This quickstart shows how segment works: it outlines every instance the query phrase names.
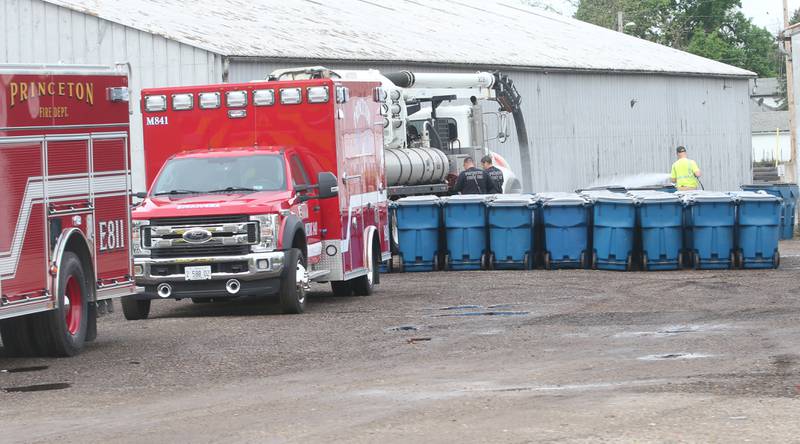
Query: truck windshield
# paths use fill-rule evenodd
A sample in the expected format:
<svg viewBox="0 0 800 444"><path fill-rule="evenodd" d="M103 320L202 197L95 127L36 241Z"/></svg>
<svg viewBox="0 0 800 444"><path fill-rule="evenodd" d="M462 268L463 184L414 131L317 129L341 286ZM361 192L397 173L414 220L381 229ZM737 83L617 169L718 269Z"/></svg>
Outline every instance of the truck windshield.
<svg viewBox="0 0 800 444"><path fill-rule="evenodd" d="M286 190L285 171L283 157L276 155L247 155L247 156L226 157L178 158L170 160L163 169L152 191L152 195L170 195L199 193L230 192L252 192Z"/></svg>

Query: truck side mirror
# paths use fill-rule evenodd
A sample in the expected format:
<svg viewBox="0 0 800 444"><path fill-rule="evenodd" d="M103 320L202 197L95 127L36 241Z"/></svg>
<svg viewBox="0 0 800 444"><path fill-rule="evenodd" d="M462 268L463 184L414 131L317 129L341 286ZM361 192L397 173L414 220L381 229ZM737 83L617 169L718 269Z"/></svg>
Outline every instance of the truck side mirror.
<svg viewBox="0 0 800 444"><path fill-rule="evenodd" d="M338 179L333 173L329 172L319 172L318 175L318 198L322 199L334 197L338 195Z"/></svg>
<svg viewBox="0 0 800 444"><path fill-rule="evenodd" d="M141 199L145 199L147 196L147 192L135 192L137 193L133 193L133 197L135 197Z"/></svg>

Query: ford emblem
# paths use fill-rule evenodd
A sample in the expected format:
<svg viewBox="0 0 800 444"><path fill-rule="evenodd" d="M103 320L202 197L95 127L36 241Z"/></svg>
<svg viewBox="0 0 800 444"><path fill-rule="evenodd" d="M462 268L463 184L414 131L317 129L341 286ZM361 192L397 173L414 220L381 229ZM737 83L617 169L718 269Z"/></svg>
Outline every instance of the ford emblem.
<svg viewBox="0 0 800 444"><path fill-rule="evenodd" d="M208 242L212 237L212 233L204 229L197 228L186 231L181 237L188 243L198 244Z"/></svg>

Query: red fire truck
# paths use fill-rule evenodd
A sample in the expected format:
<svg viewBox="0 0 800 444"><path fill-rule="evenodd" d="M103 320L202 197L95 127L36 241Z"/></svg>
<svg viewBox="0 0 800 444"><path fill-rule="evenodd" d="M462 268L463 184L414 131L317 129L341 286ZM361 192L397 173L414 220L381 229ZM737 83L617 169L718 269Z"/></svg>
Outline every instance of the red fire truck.
<svg viewBox="0 0 800 444"><path fill-rule="evenodd" d="M129 235L131 198L130 194L128 77L125 70L106 67L0 65L0 188L4 193L0 203L0 333L6 354L70 356L77 353L96 336L97 302L134 293Z"/></svg>
<svg viewBox="0 0 800 444"><path fill-rule="evenodd" d="M303 312L309 281L330 282L335 293L369 295L379 280L378 263L389 258L387 195L383 153L384 118L381 114L381 82L338 79L328 77L142 90L147 195L133 213L134 275L144 292L122 300L126 319L146 319L153 299L191 299L195 302L245 295L278 295L284 313Z"/></svg>

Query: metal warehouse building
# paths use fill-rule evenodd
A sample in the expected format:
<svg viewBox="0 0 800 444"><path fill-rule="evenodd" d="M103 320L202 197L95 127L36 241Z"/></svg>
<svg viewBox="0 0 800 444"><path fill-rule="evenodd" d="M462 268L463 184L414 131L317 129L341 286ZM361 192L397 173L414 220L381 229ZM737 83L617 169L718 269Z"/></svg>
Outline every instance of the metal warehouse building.
<svg viewBox="0 0 800 444"><path fill-rule="evenodd" d="M582 187L602 177L645 172L668 172L676 145L685 144L703 169L706 188L733 189L750 180L751 148L748 83L752 73L561 16L528 8L518 0L470 0L421 2L413 0L338 0L333 2L308 0L136 0L0 0L0 63L110 64L123 61L131 63L133 96L137 102L132 129L135 187L143 189L141 126L138 110L138 90L143 87L260 80L274 69L294 66L323 65L335 68L375 68L383 70L452 71L503 70L513 78L522 96L532 153L532 165L520 165L515 139L491 147L508 158L514 168L532 168L535 191L563 191Z"/></svg>

